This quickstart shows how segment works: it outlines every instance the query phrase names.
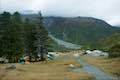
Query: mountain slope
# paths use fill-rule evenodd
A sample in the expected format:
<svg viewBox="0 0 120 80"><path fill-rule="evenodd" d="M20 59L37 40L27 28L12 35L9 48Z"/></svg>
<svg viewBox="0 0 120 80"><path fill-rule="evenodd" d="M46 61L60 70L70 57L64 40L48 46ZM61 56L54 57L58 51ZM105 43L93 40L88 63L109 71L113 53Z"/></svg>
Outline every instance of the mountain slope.
<svg viewBox="0 0 120 80"><path fill-rule="evenodd" d="M106 37L106 38L99 41L98 44L99 45L100 49L102 49L109 52L109 57L113 57L111 58L116 57L120 57L120 32L116 32L118 33L115 33L112 35L108 37Z"/></svg>
<svg viewBox="0 0 120 80"><path fill-rule="evenodd" d="M103 39L98 42L99 46L100 44L102 48L108 48L108 49L114 46L115 45L120 45L120 32L116 32L118 33L115 33L110 36Z"/></svg>
<svg viewBox="0 0 120 80"><path fill-rule="evenodd" d="M49 32L55 37L59 39L63 39L62 40L70 42L76 44L88 46L96 44L97 41L110 35L119 30L120 30L120 28L112 27L112 26L108 24L104 21L97 19L89 17L79 17L73 18L57 17L45 17L44 22L45 25Z"/></svg>

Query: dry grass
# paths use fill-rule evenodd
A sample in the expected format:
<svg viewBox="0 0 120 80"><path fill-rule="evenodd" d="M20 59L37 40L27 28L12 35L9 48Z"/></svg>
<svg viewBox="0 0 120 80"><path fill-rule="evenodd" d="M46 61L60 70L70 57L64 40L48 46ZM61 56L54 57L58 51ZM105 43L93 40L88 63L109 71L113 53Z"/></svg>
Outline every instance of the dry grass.
<svg viewBox="0 0 120 80"><path fill-rule="evenodd" d="M77 65L78 68L79 67L80 67L80 65L78 66L79 65L74 61L76 60L70 59L65 59L67 60L62 60L52 61L44 62L32 63L27 65L23 65L17 64L16 65L17 68L13 70L7 70L4 68L10 64L2 65L0 65L0 80L91 80L93 79L92 75L82 72L81 73L77 73L71 72L67 70L68 66L71 64Z"/></svg>
<svg viewBox="0 0 120 80"><path fill-rule="evenodd" d="M101 57L95 57L85 56L81 58L85 59L84 60L90 64L94 65L98 67L102 70L112 75L115 75L120 76L120 58L112 58L112 59Z"/></svg>

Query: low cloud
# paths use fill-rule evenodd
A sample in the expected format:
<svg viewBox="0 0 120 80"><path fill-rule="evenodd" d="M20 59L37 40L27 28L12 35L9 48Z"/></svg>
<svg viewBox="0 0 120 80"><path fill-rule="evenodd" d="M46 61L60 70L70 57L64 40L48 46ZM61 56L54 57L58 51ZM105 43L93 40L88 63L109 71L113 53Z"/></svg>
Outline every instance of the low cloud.
<svg viewBox="0 0 120 80"><path fill-rule="evenodd" d="M120 25L120 0L1 0L1 6L2 11L6 10L7 11L13 12L16 11L20 11L22 12L28 10L26 11L31 11L35 13L36 13L40 10L41 10L44 16L63 16L67 17L82 16L86 16L93 17L105 20L106 21L110 24L113 25Z"/></svg>

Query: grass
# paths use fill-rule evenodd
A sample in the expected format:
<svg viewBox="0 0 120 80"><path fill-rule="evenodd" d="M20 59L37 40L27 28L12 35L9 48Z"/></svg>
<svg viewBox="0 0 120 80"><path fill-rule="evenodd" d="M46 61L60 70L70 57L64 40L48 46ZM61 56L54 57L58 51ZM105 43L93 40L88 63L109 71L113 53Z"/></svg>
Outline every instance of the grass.
<svg viewBox="0 0 120 80"><path fill-rule="evenodd" d="M69 71L66 69L68 68L70 64L74 64L76 67L80 67L82 66L77 63L76 62L76 61L69 57L68 59L65 59L53 61L41 62L28 64L26 65L16 64L16 66L17 68L13 70L8 70L4 69L7 68L5 67L11 64L0 64L0 80L93 80L93 76L87 73L83 72L77 73Z"/></svg>
<svg viewBox="0 0 120 80"><path fill-rule="evenodd" d="M112 75L115 76L119 76L120 78L120 58L111 58L99 57L85 56L84 57L80 57L82 58L88 63L94 65L107 73Z"/></svg>

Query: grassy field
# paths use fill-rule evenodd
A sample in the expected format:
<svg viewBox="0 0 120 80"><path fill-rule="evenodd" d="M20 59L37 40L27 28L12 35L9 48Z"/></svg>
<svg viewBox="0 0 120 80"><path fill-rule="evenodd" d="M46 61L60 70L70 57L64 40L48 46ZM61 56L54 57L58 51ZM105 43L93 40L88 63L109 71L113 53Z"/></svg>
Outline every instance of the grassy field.
<svg viewBox="0 0 120 80"><path fill-rule="evenodd" d="M5 68L11 64L0 64L0 80L93 80L93 76L87 73L83 72L78 73L72 72L67 69L68 68L70 64L74 64L77 67L81 67L81 65L77 63L76 62L73 58L67 58L69 59L65 59L53 61L42 62L27 64L23 65L19 64L14 64L16 65L16 69L11 70L9 69L6 70Z"/></svg>
<svg viewBox="0 0 120 80"><path fill-rule="evenodd" d="M82 60L83 59L88 63L94 65L107 73L113 75L119 76L120 78L120 58L111 58L99 57L85 56L81 56Z"/></svg>

